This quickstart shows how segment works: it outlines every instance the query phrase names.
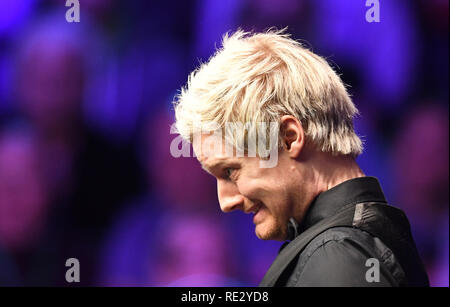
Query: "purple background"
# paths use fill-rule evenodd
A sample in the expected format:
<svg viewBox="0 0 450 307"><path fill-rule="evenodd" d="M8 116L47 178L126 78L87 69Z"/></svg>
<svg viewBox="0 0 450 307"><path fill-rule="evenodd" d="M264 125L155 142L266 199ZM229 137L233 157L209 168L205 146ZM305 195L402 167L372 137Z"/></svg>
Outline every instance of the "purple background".
<svg viewBox="0 0 450 307"><path fill-rule="evenodd" d="M448 107L449 47L448 0L380 1L380 23L367 23L365 1L323 0L308 1L280 0L117 1L97 0L80 0L81 23L66 23L64 0L1 0L0 5L0 285L65 285L66 259L74 257L80 260L82 285L183 285L224 286L257 285L277 253L280 243L259 241L255 236L251 217L242 213L220 214L214 179L202 171L194 158L173 159L168 146L175 135L168 134L173 118L172 98L187 80L188 73L211 56L224 33L239 28L260 31L272 26L283 28L331 62L345 82L361 114L354 125L365 143L365 152L357 159L366 175L378 177L390 203L405 210L410 219L413 233L433 286L448 286L448 177Z"/></svg>

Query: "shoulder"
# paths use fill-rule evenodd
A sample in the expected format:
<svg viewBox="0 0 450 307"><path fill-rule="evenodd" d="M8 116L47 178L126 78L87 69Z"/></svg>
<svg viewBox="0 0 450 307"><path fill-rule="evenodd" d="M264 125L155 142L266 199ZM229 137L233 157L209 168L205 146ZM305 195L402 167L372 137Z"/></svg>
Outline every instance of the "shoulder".
<svg viewBox="0 0 450 307"><path fill-rule="evenodd" d="M347 227L334 227L336 228L331 228L323 232L314 238L305 248L301 255L305 261L320 249L330 246L346 246L350 245L357 249L366 251L366 253L374 255L374 254L383 253L387 247L377 238L364 231L357 228Z"/></svg>
<svg viewBox="0 0 450 307"><path fill-rule="evenodd" d="M335 227L327 230L319 235L310 242L299 256L295 269L288 282L288 285L295 286L393 286L398 285L398 281L404 277L404 273L392 252L382 241L366 232L356 228L346 227ZM372 283L368 282L366 276L368 272L372 267L379 268L378 281Z"/></svg>

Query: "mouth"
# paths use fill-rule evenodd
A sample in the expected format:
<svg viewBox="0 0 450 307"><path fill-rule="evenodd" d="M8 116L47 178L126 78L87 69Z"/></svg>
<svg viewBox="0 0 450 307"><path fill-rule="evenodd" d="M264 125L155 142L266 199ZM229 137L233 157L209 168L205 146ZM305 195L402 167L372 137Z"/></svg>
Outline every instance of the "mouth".
<svg viewBox="0 0 450 307"><path fill-rule="evenodd" d="M249 214L252 213L250 214L256 215L259 210L261 209L262 205L263 204L258 204L254 206L245 211L245 213Z"/></svg>
<svg viewBox="0 0 450 307"><path fill-rule="evenodd" d="M253 207L250 213L252 213L253 217L253 223L255 224L259 222L260 220L260 214L258 214L261 210L263 206L262 204L258 204L257 206Z"/></svg>

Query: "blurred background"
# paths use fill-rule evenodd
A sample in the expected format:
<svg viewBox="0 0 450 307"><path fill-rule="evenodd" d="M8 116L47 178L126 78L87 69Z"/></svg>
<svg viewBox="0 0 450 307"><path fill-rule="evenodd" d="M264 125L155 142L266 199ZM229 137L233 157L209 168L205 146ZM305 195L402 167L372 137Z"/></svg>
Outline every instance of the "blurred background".
<svg viewBox="0 0 450 307"><path fill-rule="evenodd" d="M409 217L413 233L433 286L448 286L449 216L448 104L449 100L449 0L380 1L380 22L367 23L365 0L227 0L157 1L80 0L80 23L67 23L65 0L0 0L0 285L65 285L66 259L77 258L80 262L80 285L119 286L256 286L277 254L281 243L260 241L256 238L251 217L240 213L220 214L214 179L200 169L195 158L176 159L170 156L169 144L177 135L169 133L174 117L171 103L175 94L187 80L188 73L212 55L223 34L238 29L261 31L271 27L288 28L288 32L328 60L341 75L361 113L354 126L365 143L365 152L357 159L366 175L378 177L390 203L403 209Z"/></svg>

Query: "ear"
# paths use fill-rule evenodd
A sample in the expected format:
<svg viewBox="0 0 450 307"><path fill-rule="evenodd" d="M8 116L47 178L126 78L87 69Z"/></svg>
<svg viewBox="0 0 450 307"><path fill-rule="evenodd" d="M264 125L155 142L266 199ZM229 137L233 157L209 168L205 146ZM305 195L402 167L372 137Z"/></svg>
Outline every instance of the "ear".
<svg viewBox="0 0 450 307"><path fill-rule="evenodd" d="M283 149L288 153L291 158L298 158L303 148L305 143L304 134L304 130L300 121L296 118L290 115L285 115L281 117L280 124L280 133L281 131Z"/></svg>

